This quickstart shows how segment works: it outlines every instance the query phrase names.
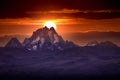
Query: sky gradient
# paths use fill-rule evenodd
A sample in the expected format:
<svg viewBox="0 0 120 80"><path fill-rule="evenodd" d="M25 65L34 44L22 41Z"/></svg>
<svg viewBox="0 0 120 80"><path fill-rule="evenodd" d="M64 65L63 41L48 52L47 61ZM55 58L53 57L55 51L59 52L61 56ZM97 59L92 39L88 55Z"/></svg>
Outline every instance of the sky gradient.
<svg viewBox="0 0 120 80"><path fill-rule="evenodd" d="M65 34L77 33L84 32L82 33L94 31L101 32L109 32L111 31L116 32L120 32L120 4L118 0L68 0L70 1L66 0L0 0L0 36L9 35L31 35L33 31L34 31L39 28L43 27L44 23L47 21L53 21L57 26L57 32L62 35L65 36Z"/></svg>

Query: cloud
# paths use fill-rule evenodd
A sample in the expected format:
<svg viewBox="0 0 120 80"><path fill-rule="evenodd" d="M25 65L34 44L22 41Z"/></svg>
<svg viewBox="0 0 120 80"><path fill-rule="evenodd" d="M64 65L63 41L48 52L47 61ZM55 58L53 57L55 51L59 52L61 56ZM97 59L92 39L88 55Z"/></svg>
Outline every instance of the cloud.
<svg viewBox="0 0 120 80"><path fill-rule="evenodd" d="M46 17L51 17L52 18L53 17L60 18L64 16L65 17L70 18L73 17L71 18L76 18L80 17L78 18L92 19L108 19L112 18L110 19L115 18L120 18L120 10L108 10L110 9L106 10L86 10L72 9L60 9L62 10L57 10L43 11L28 11L27 14L34 17L41 17L39 18Z"/></svg>
<svg viewBox="0 0 120 80"><path fill-rule="evenodd" d="M39 25L43 24L44 20L40 20L29 18L10 18L6 19L0 19L0 25Z"/></svg>
<svg viewBox="0 0 120 80"><path fill-rule="evenodd" d="M84 13L89 12L94 9L94 10L98 10L99 13L99 10L107 10L105 9L114 10L120 10L120 6L118 5L120 5L119 0L115 1L117 0L91 0L93 1L89 0L68 0L70 1L66 0L34 0L36 1L32 0L0 0L0 18L16 18L31 17L25 13L27 12L30 13L38 13L42 14L47 13L70 13L68 14L73 13L80 13L78 12ZM40 11L35 11L38 10ZM97 11L92 11L95 12Z"/></svg>
<svg viewBox="0 0 120 80"><path fill-rule="evenodd" d="M46 19L42 19L36 18L37 19L31 18L10 18L6 19L0 19L0 25L6 26L5 25L9 26L12 25L10 26L15 25L27 26L31 25L29 26L43 26L45 22L49 21L53 21L54 22L58 25L66 25L70 24L68 25L73 24L78 24L78 21L80 20L73 18L59 18L51 19L47 18L49 19L44 18ZM79 24L80 24L80 23L79 22Z"/></svg>
<svg viewBox="0 0 120 80"><path fill-rule="evenodd" d="M97 25L101 24L99 25L104 24L101 26L108 26L109 24L109 26L113 25L111 26L115 25L120 26L118 23L119 23L120 19L120 18L108 19L103 19L101 20L97 19L99 20L91 19L78 18L80 17L76 18L72 17L67 18L69 17L65 18L61 18L63 17L59 18L53 18L55 19L47 18L49 19L45 18L44 19L38 18L12 18L4 19L0 19L0 25L6 26L4 25L10 26L14 25L18 26L16 25L26 26L30 26L28 25L33 26L43 26L45 22L49 21L53 21L54 22L58 25L81 25L86 24L87 25L88 24L94 26L95 22Z"/></svg>
<svg viewBox="0 0 120 80"><path fill-rule="evenodd" d="M120 10L86 10L72 9L60 9L62 10L58 10L44 11L29 11L26 13L31 14L68 14L81 13L120 13Z"/></svg>
<svg viewBox="0 0 120 80"><path fill-rule="evenodd" d="M56 14L69 13L67 14L82 12L80 10L76 9L60 9L62 10L57 10L45 11L29 11L26 13L31 14L49 14L56 13Z"/></svg>

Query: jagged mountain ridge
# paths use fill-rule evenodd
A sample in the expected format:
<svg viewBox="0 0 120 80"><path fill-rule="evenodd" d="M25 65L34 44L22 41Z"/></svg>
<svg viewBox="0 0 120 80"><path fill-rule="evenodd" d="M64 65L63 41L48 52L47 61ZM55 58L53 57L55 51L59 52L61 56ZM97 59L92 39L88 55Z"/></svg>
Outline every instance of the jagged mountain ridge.
<svg viewBox="0 0 120 80"><path fill-rule="evenodd" d="M17 40L11 39L5 47L14 47L21 48L21 47L26 48L29 50L35 50L42 49L57 50L62 50L68 48L75 47L79 47L78 45L74 44L75 43L69 41L65 41L55 30L52 26L50 29L45 26L44 28L36 29L38 30L34 31L31 37L27 38L24 39L23 43L21 43ZM89 42L86 46L96 46L100 47L98 46L105 47L118 47L117 45L109 41L104 42L100 42L100 43L96 41L91 41L93 42ZM12 43L12 46L11 45ZM17 44L19 45L16 45Z"/></svg>
<svg viewBox="0 0 120 80"><path fill-rule="evenodd" d="M62 37L57 33L53 27L50 28L50 29L45 26L44 28L39 29L34 32L33 33L31 37L30 38L26 38L23 43L23 46L27 48L28 50L32 50L43 49L43 48L52 50L59 49L57 50L62 50L67 47L71 47L66 45L71 44L73 45L71 46L77 46L75 44L68 41L64 41Z"/></svg>
<svg viewBox="0 0 120 80"><path fill-rule="evenodd" d="M29 50L35 50L42 49L57 50L62 50L66 48L78 46L76 45L72 42L68 41L64 41L64 39L57 33L53 27L50 28L50 29L45 26L44 28L37 29L37 30L33 32L32 36L29 38L25 38L23 42L22 44L21 42L22 47L27 48Z"/></svg>

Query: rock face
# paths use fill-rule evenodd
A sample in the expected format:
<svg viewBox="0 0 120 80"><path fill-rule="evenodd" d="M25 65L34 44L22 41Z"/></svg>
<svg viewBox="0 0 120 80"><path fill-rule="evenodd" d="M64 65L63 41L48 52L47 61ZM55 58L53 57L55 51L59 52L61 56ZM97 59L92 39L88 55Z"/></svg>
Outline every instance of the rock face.
<svg viewBox="0 0 120 80"><path fill-rule="evenodd" d="M62 50L67 47L71 47L70 46L66 46L69 44L73 46L75 46L75 44L67 41L67 42L63 40L63 38L57 33L53 27L50 28L50 29L45 26L44 28L39 29L34 32L33 33L31 37L30 38L26 38L23 43L23 46L27 48L29 50L45 49L56 50Z"/></svg>
<svg viewBox="0 0 120 80"><path fill-rule="evenodd" d="M5 47L16 48L21 48L22 46L22 45L17 38L12 38L6 45Z"/></svg>

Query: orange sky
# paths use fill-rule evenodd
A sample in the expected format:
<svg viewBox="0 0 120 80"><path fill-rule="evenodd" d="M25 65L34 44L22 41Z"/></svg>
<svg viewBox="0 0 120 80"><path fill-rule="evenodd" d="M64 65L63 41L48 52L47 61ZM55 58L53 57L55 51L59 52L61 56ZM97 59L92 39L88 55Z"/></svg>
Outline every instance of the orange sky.
<svg viewBox="0 0 120 80"><path fill-rule="evenodd" d="M39 28L43 27L44 23L48 21L54 21L57 26L57 31L60 35L64 37L67 36L67 37L72 36L72 38L70 38L67 40L72 39L70 40L74 39L74 36L76 35L70 35L72 34L80 32L88 32L92 31L107 32L111 31L116 32L120 32L120 6L119 1L115 0L92 0L68 0L70 1L64 0L21 0L0 0L0 36L11 35L32 35L33 31L35 31ZM115 35L115 40L119 40L117 35L117 39ZM75 38L75 40L82 41L80 40ZM81 38L80 35L79 38Z"/></svg>
<svg viewBox="0 0 120 80"><path fill-rule="evenodd" d="M57 32L61 34L65 33L78 32L94 31L104 31L102 32L106 31L104 32L108 31L112 31L119 32L120 30L120 18L108 19L97 19L99 20L94 19L90 19L76 18L66 18L56 19L58 18L54 19L48 19L42 18L44 19L27 18L20 18L14 19L8 18L10 19L0 19L0 35L7 34L32 34L32 32L39 28L43 27L44 23L47 21L52 21L56 23L57 27Z"/></svg>
<svg viewBox="0 0 120 80"><path fill-rule="evenodd" d="M33 11L29 10L28 9L25 13L30 16L23 17L9 18L0 18L0 35L19 34L32 34L32 32L39 28L43 27L44 23L48 21L53 21L57 26L57 32L61 34L68 33L82 32L95 31L104 31L102 32L111 31L120 32L120 19L118 13L120 13L120 10L109 9L103 10L105 9L99 10L81 10L76 8L74 9L61 8L63 9L53 10L43 10L45 11L37 10ZM117 18L116 16L117 14Z"/></svg>

